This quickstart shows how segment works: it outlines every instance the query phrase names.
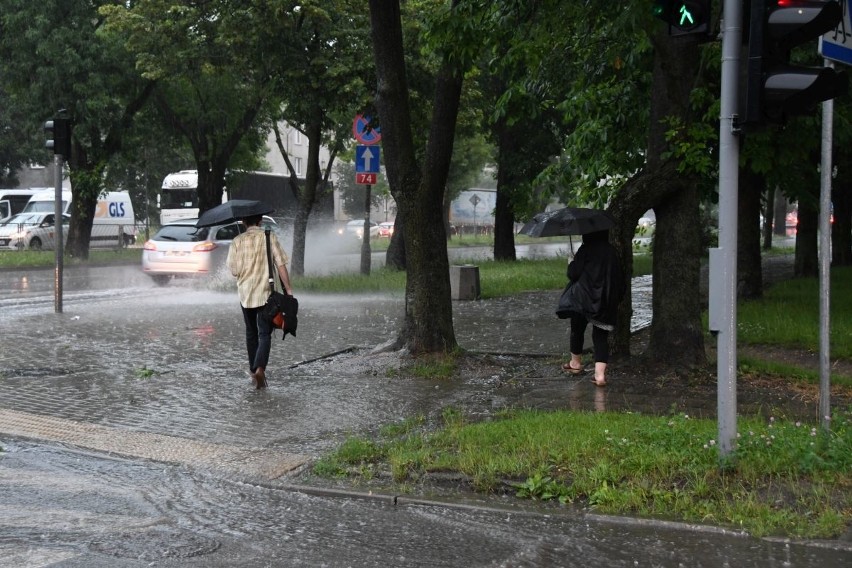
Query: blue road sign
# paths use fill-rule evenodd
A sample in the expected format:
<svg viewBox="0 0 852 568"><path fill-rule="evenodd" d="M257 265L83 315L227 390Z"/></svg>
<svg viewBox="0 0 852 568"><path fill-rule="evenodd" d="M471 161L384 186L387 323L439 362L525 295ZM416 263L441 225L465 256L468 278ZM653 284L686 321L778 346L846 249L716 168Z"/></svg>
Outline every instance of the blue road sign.
<svg viewBox="0 0 852 568"><path fill-rule="evenodd" d="M359 145L360 146L356 146L356 173L379 173L380 151L380 147Z"/></svg>
<svg viewBox="0 0 852 568"><path fill-rule="evenodd" d="M849 12L848 0L842 0L842 20L835 29L828 32L821 36L819 44L819 54L828 59L849 65L852 65L852 17Z"/></svg>

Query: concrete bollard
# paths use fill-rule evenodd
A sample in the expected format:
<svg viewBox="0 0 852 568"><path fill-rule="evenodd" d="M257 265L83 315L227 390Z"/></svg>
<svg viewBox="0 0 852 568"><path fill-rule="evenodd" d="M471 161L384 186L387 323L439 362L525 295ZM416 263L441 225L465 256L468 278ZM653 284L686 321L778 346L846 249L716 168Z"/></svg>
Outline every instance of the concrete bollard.
<svg viewBox="0 0 852 568"><path fill-rule="evenodd" d="M480 288L479 267L474 265L450 265L450 272L451 296L452 300L478 300L480 297Z"/></svg>

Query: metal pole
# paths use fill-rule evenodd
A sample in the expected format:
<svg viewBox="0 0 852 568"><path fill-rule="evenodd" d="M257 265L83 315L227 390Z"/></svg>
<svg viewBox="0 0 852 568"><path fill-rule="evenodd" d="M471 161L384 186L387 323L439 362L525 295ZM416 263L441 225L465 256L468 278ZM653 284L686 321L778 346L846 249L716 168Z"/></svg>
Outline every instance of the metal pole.
<svg viewBox="0 0 852 568"><path fill-rule="evenodd" d="M365 185L365 199L364 203L365 211L364 221L362 233L361 252L360 273L364 275L370 275L371 271L371 254L370 231L371 194L371 184Z"/></svg>
<svg viewBox="0 0 852 568"><path fill-rule="evenodd" d="M831 241L830 234L832 157L833 129L833 98L822 102L822 131L819 236L820 324L820 352L819 356L820 370L819 411L822 429L828 432L830 425L830 279ZM833 69L833 63L826 59L825 66Z"/></svg>
<svg viewBox="0 0 852 568"><path fill-rule="evenodd" d="M720 132L719 183L719 254L711 256L711 261L721 261L722 267L711 266L711 274L720 275L715 281L719 288L716 293L720 301L717 308L723 311L718 315L719 327L717 337L717 366L718 442L720 457L727 458L735 448L737 424L736 373L737 360L736 345L737 305L736 307L738 187L739 141L737 135L737 115L742 27L742 4L740 0L725 0L722 34L721 103Z"/></svg>
<svg viewBox="0 0 852 568"><path fill-rule="evenodd" d="M63 284L63 251L64 247L63 228L62 180L63 176L63 156L57 153L54 158L55 172L55 218L54 225L55 229L54 233L56 242L55 247L55 279L54 283L55 299L55 313L62 313L63 309L62 301L63 297L62 282Z"/></svg>

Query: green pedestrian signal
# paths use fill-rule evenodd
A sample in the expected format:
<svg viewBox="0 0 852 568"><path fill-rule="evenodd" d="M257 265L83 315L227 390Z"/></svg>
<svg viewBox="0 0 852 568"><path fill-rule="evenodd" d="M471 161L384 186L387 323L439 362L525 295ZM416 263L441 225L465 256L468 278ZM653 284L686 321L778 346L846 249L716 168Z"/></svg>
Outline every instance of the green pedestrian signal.
<svg viewBox="0 0 852 568"><path fill-rule="evenodd" d="M680 9L680 17L679 26L683 27L694 26L695 20L687 5L682 3Z"/></svg>
<svg viewBox="0 0 852 568"><path fill-rule="evenodd" d="M668 31L670 36L678 36L696 34L708 35L710 30L711 0L655 0L652 13L657 18L662 20L668 24Z"/></svg>

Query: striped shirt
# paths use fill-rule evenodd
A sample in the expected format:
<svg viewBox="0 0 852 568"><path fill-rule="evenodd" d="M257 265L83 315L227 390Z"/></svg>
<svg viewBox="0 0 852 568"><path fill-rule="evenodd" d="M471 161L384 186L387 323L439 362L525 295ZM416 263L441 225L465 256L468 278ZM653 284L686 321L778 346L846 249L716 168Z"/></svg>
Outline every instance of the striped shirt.
<svg viewBox="0 0 852 568"><path fill-rule="evenodd" d="M268 279L269 275L266 252L265 231L259 226L250 226L245 233L238 236L233 240L228 252L227 265L230 271L237 279L239 300L242 306L248 308L262 307L266 302L270 292ZM277 273L275 266L286 266L288 258L273 231L270 236L273 264L273 274Z"/></svg>

